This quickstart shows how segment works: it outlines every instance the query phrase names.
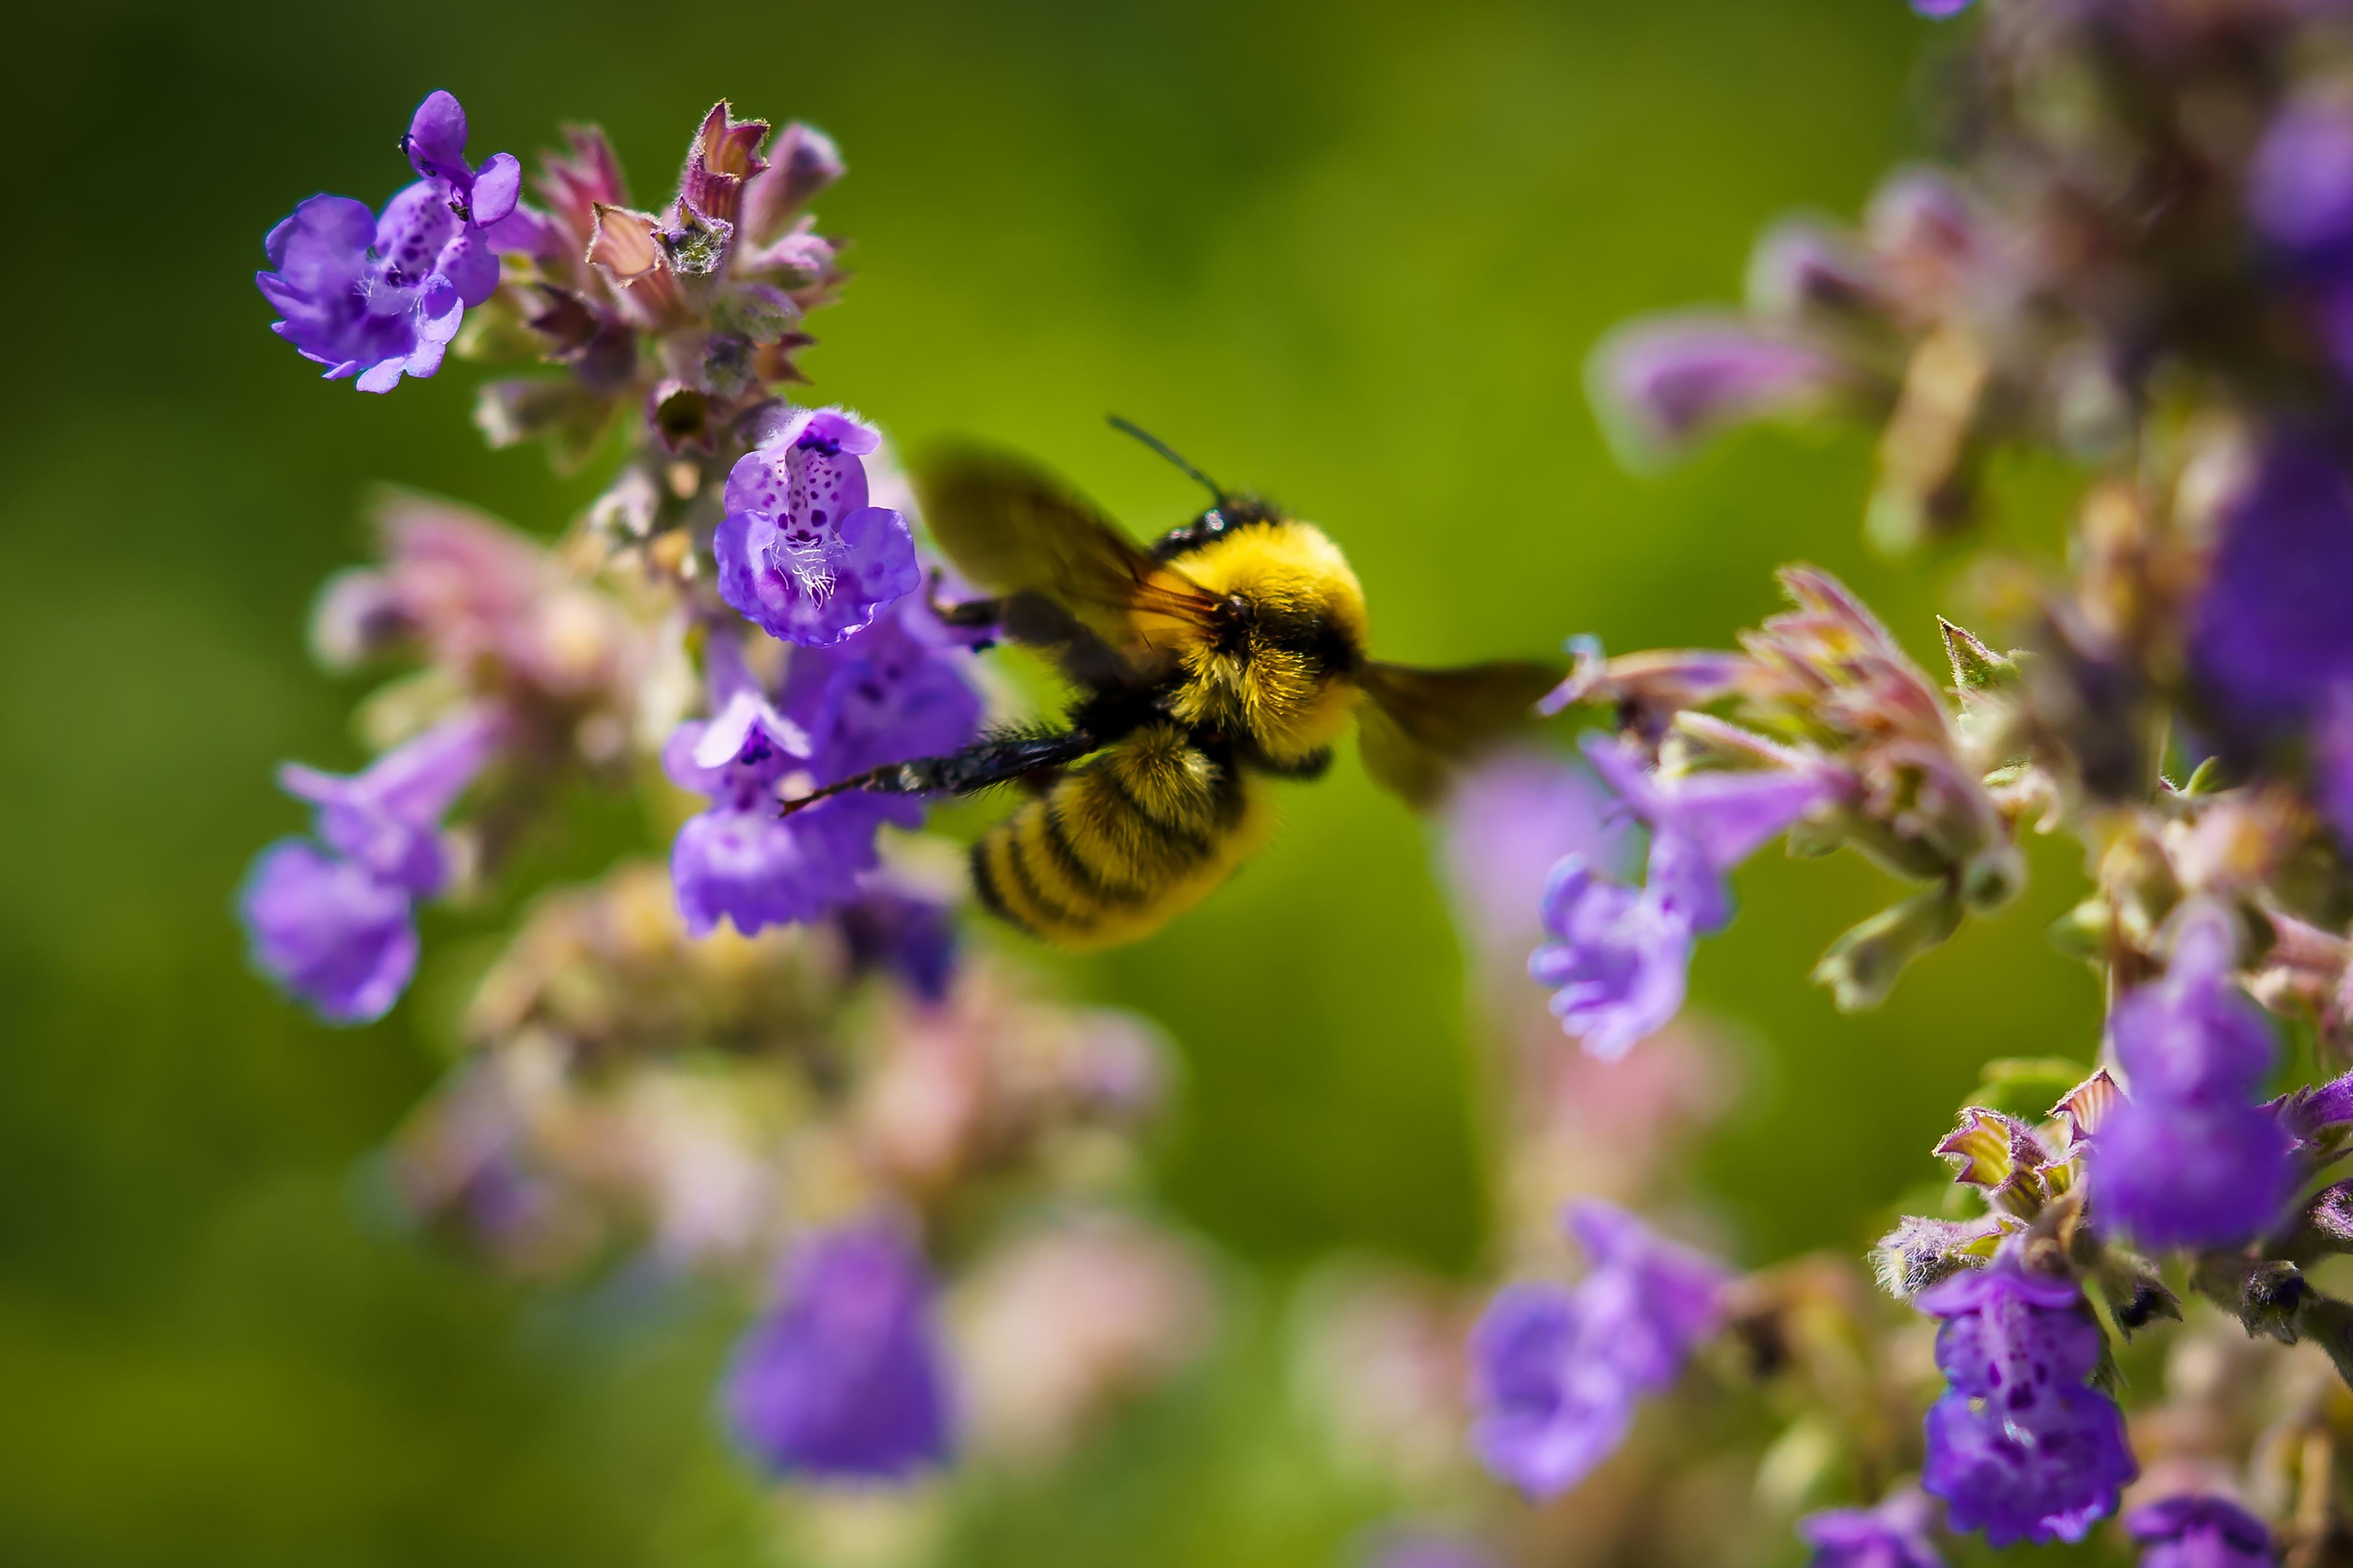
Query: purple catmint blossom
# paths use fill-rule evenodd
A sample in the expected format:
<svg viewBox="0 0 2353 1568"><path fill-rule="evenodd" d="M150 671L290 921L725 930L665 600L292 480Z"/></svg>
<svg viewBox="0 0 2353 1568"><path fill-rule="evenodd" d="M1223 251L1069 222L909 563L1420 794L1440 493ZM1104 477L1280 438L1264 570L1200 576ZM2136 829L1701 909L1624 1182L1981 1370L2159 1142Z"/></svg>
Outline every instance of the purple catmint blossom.
<svg viewBox="0 0 2353 1568"><path fill-rule="evenodd" d="M2221 727L2240 742L2262 740L2314 721L2345 682L2353 681L2353 616L2345 614L2343 584L2353 581L2353 479L2327 442L2306 437L2281 437L2263 450L2251 481L2228 510L2204 591L2193 612L2190 647L2193 667Z"/></svg>
<svg viewBox="0 0 2353 1568"><path fill-rule="evenodd" d="M1932 1541L1935 1505L1919 1490L1907 1486L1890 1494L1876 1508L1828 1510L1799 1519L1797 1531L1810 1548L1809 1568L1944 1568L1943 1559Z"/></svg>
<svg viewBox="0 0 2353 1568"><path fill-rule="evenodd" d="M378 216L352 198L322 195L308 199L270 232L264 244L269 268L256 275L257 287L283 317L271 328L334 379L353 375L362 392L388 393L404 375L434 375L468 309L486 302L498 287L497 228L516 213L521 167L510 154L498 153L478 172L465 161L466 119L453 96L438 90L420 106L402 143L421 178L395 195Z"/></svg>
<svg viewBox="0 0 2353 1568"><path fill-rule="evenodd" d="M1767 840L1839 795L1841 785L1830 771L1697 773L1662 781L1621 745L1589 736L1584 748L1596 771L1651 833L1646 881L1636 889L1596 871L1581 856L1567 856L1554 868L1541 908L1543 924L1552 939L1530 958L1531 977L1556 991L1552 1008L1566 1030L1596 1057L1612 1060L1671 1020L1682 1004L1691 951L1696 937L1723 928L1733 912L1727 873Z"/></svg>
<svg viewBox="0 0 2353 1568"><path fill-rule="evenodd" d="M2089 1170L2100 1213L2149 1247L2241 1246L2269 1228L2292 1197L2296 1180L2290 1132L2254 1097L2276 1053L2265 1015L2232 980L2236 948L2231 913L2220 905L2197 901L2178 915L2173 954L2165 976L2120 997L2109 1020L2112 1047L2125 1075L2127 1098L2107 1114L2091 1145Z"/></svg>
<svg viewBox="0 0 2353 1568"><path fill-rule="evenodd" d="M889 1480L944 1462L950 1451L950 1395L944 1352L934 1319L932 1281L921 1255L895 1227L881 1222L827 1231L802 1243L785 1262L775 1302L740 1343L723 1387L723 1405L735 1438L765 1467L779 1474L815 1479Z"/></svg>
<svg viewBox="0 0 2353 1568"><path fill-rule="evenodd" d="M1470 1347L1478 1417L1471 1437L1485 1468L1535 1499L1555 1495L1575 1485L1622 1442L1639 1398L1671 1385L1693 1349L1719 1325L1729 1272L1713 1260L1659 1237L1633 1215L1607 1204L1587 1201L1571 1207L1567 1227L1588 1254L1591 1270L1574 1289L1545 1281L1518 1281L1498 1291L1474 1329Z"/></svg>
<svg viewBox="0 0 2353 1568"><path fill-rule="evenodd" d="M796 650L777 699L759 690L724 640L714 638L710 660L716 718L683 724L665 747L664 766L674 782L708 798L711 806L683 826L673 846L671 875L689 931L702 936L725 918L747 933L769 925L813 921L861 898L861 876L878 864L874 836L884 825L919 826L923 803L912 797L849 793L781 817L778 784L794 773L820 786L881 765L954 750L969 741L981 721L981 703L964 669L968 658L922 606L910 601L841 643Z"/></svg>
<svg viewBox="0 0 2353 1568"><path fill-rule="evenodd" d="M836 920L855 967L890 975L919 1000L934 1004L945 1000L954 972L958 936L954 911L946 902L892 885L881 878L869 877L855 900L836 911Z"/></svg>
<svg viewBox="0 0 2353 1568"><path fill-rule="evenodd" d="M2269 125L2249 167L2246 203L2249 216L2290 282L2306 291L2324 340L2341 374L2353 375L2353 114L2341 100L2319 100L2292 104Z"/></svg>
<svg viewBox="0 0 2353 1568"><path fill-rule="evenodd" d="M2179 1495L2136 1509L2122 1521L2126 1532L2144 1548L2138 1568L2267 1568L2278 1560L2270 1531L2263 1521L2232 1501L2213 1495Z"/></svg>
<svg viewBox="0 0 2353 1568"><path fill-rule="evenodd" d="M814 812L789 818L779 816L778 781L806 763L811 748L806 732L778 713L756 689L736 689L714 718L682 724L663 749L664 769L676 784L706 795L710 805L681 826L672 847L672 878L681 912L690 935L705 936L723 919L748 935L770 925L809 921L856 894L856 876Z"/></svg>
<svg viewBox="0 0 2353 1568"><path fill-rule="evenodd" d="M451 719L384 754L360 773L343 777L290 763L280 771L282 788L318 807L314 830L326 847L296 838L279 842L259 856L237 900L257 968L335 1024L365 1023L386 1013L412 977L419 952L411 905L443 889L450 875L439 819L487 762L502 731L495 713L479 710Z"/></svg>
<svg viewBox="0 0 2353 1568"><path fill-rule="evenodd" d="M883 605L913 591L922 581L911 531L902 512L869 504L867 475L860 458L879 447L881 437L871 426L841 409L798 410L771 442L738 459L726 482L724 516L713 542L722 596L747 618L781 640L806 646L833 645L871 623Z"/></svg>
<svg viewBox="0 0 2353 1568"><path fill-rule="evenodd" d="M2111 1398L2085 1383L2101 1358L2101 1334L2073 1279L2034 1273L2024 1267L2019 1245L2011 1242L1985 1268L1961 1273L1919 1294L1915 1304L1941 1321L1935 1355L1950 1385L1927 1413L1923 1487L1946 1503L1948 1527L1959 1532L1983 1531L1989 1545L2081 1540L2095 1521L2114 1510L2122 1488L2137 1475L2120 1412Z"/></svg>
<svg viewBox="0 0 2353 1568"><path fill-rule="evenodd" d="M417 897L429 897L440 891L448 880L448 867L440 827L441 817L483 766L499 741L501 726L495 713L480 710L448 721L384 754L362 773L348 776L331 774L294 763L280 767L280 783L285 792L317 806L316 833L321 840L377 878Z"/></svg>
<svg viewBox="0 0 2353 1568"><path fill-rule="evenodd" d="M1757 328L1737 318L1672 317L1630 324L1614 333L1597 349L1589 374L1593 400L1634 454L1677 452L1735 425L1776 416L1810 412L1855 384L1855 374L1840 357L1816 346Z"/></svg>
<svg viewBox="0 0 2353 1568"><path fill-rule="evenodd" d="M286 839L266 848L256 860L237 899L255 966L284 989L308 1002L326 1022L346 1025L372 1022L389 1010L413 976L420 949L407 891L377 878L357 862L331 854L302 839Z"/></svg>

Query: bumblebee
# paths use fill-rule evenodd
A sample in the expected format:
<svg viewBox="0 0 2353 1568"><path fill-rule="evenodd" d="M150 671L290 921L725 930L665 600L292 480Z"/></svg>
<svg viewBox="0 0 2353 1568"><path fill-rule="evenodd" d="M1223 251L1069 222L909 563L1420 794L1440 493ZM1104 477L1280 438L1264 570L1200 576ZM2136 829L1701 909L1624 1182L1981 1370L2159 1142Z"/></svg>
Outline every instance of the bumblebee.
<svg viewBox="0 0 2353 1568"><path fill-rule="evenodd" d="M1148 434L1113 420L1208 489L1214 504L1145 548L1067 485L1019 458L980 448L948 449L916 466L914 480L927 526L950 563L988 597L938 607L945 619L1045 651L1080 694L1060 726L996 731L959 752L878 768L786 805L787 813L839 791L955 795L1019 781L1033 796L986 831L969 853L976 894L992 912L1038 938L1077 950L1117 946L1148 935L1215 889L1263 843L1271 825L1264 779L1320 776L1353 718L1371 776L1419 808L1434 803L1458 761L1525 721L1560 672L1539 662L1504 662L1436 671L1371 659L1364 592L1342 552L1324 532L1254 496L1229 494Z"/></svg>

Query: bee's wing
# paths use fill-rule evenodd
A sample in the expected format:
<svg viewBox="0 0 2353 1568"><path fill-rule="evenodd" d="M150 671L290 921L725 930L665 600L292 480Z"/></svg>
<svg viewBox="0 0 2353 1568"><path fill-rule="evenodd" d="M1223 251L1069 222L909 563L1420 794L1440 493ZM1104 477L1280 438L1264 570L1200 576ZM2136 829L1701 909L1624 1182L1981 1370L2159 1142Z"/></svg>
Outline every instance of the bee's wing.
<svg viewBox="0 0 2353 1568"><path fill-rule="evenodd" d="M1460 763L1536 721L1535 702L1563 678L1560 668L1538 661L1504 661L1446 669L1426 669L1373 660L1360 675L1359 740L1366 769L1376 781L1422 810L1438 804Z"/></svg>
<svg viewBox="0 0 2353 1568"><path fill-rule="evenodd" d="M1123 533L1108 516L1058 479L1020 458L983 448L962 447L934 451L915 466L913 476L925 522L948 560L978 588L999 595L1039 594L1061 606L1115 648L1125 650L1144 640L1135 625L1139 614L1198 622L1215 607L1212 600L1175 568L1157 560Z"/></svg>

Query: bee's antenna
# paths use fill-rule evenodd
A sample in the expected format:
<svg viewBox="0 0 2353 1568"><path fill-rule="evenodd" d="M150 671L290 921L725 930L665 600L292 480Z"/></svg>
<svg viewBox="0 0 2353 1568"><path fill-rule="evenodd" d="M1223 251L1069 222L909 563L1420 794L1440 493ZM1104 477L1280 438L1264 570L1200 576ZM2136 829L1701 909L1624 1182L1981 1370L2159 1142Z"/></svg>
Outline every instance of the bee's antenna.
<svg viewBox="0 0 2353 1568"><path fill-rule="evenodd" d="M1211 492L1215 504L1222 508L1231 500L1229 492L1164 442L1134 423L1115 414L1107 417L1113 427L1136 439Z"/></svg>

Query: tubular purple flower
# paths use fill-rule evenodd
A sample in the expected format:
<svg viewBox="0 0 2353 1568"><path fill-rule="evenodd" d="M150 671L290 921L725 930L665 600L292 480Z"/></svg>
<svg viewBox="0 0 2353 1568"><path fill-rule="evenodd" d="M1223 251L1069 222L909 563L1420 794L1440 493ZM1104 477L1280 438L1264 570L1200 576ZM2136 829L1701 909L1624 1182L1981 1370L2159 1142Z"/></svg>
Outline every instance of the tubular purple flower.
<svg viewBox="0 0 2353 1568"><path fill-rule="evenodd" d="M1677 453L1731 426L1767 417L1812 413L1856 382L1852 366L1824 349L1762 330L1739 318L1682 316L1631 323L1612 332L1595 350L1588 376L1592 400L1630 457Z"/></svg>
<svg viewBox="0 0 2353 1568"><path fill-rule="evenodd" d="M488 227L516 217L521 167L510 154L498 154L478 172L464 160L465 119L454 98L438 91L421 105L402 144L422 178L395 195L377 217L357 200L322 195L303 202L264 242L269 268L255 275L260 292L284 317L271 328L310 359L325 365L327 379L354 376L360 391L388 393L405 374L428 378L437 372L467 308L485 302L497 289L497 238Z"/></svg>
<svg viewBox="0 0 2353 1568"><path fill-rule="evenodd" d="M273 844L258 857L237 899L240 918L248 931L252 963L281 987L306 1001L328 1022L343 1025L370 1023L389 1010L413 975L419 952L408 893L374 876L362 865L323 852L305 840L290 839Z"/></svg>
<svg viewBox="0 0 2353 1568"><path fill-rule="evenodd" d="M414 896L428 897L443 889L448 870L439 819L478 773L497 745L502 726L495 713L480 710L446 721L388 752L356 775L335 775L292 763L280 767L280 783L284 791L318 807L315 832L328 846L363 866L369 874Z"/></svg>
<svg viewBox="0 0 2353 1568"><path fill-rule="evenodd" d="M2028 1271L2018 1242L2011 1242L1984 1268L1964 1272L1920 1293L1915 1304L1942 1321L1935 1354L1951 1386L1926 1415L1924 1489L1947 1502L1948 1527L1961 1532L1982 1531L1989 1545L2081 1540L2094 1521L2115 1510L2121 1489L2137 1474L2115 1402L2085 1384L2101 1357L2101 1336L2073 1280Z"/></svg>
<svg viewBox="0 0 2353 1568"><path fill-rule="evenodd" d="M1604 781L1651 830L1650 879L1667 882L1667 908L1686 917L1703 933L1718 929L1731 917L1731 900L1724 877L1756 850L1814 810L1836 799L1846 785L1831 770L1688 773L1668 781L1651 773L1630 749L1599 735L1588 735L1583 743L1586 755Z"/></svg>
<svg viewBox="0 0 2353 1568"><path fill-rule="evenodd" d="M1813 322L1846 325L1892 317L1895 306L1888 294L1889 283L1873 258L1848 234L1803 218L1776 224L1762 235L1751 253L1745 290L1749 310L1760 319L1786 326Z"/></svg>
<svg viewBox="0 0 2353 1568"><path fill-rule="evenodd" d="M2272 1227L2294 1196L2297 1181L2292 1139L2272 1114L2259 1106L2226 1101L2208 1104L2129 1098L2115 1109L2091 1146L2090 1168L2103 1221L2121 1228L2146 1247L2228 1248L2242 1246Z"/></svg>
<svg viewBox="0 0 2353 1568"><path fill-rule="evenodd" d="M1474 1328L1470 1347L1477 1418L1472 1435L1472 1447L1485 1468L1535 1499L1556 1495L1578 1482L1622 1442L1639 1396L1672 1384L1693 1349L1719 1325L1729 1272L1712 1260L1658 1237L1632 1215L1606 1204L1582 1203L1569 1211L1567 1226L1588 1253L1591 1272L1573 1289L1545 1281L1519 1281L1500 1289Z"/></svg>
<svg viewBox="0 0 2353 1568"><path fill-rule="evenodd" d="M688 930L699 937L726 917L747 933L766 925L813 921L860 898L860 876L879 864L873 838L885 823L912 828L922 822L923 802L913 797L850 793L830 798L786 817L778 817L777 783L797 772L819 786L878 766L956 749L978 730L982 704L963 669L966 658L922 606L912 601L835 645L796 650L776 704L753 685L725 638L712 639L712 686L720 717L681 726L665 751L665 764L675 783L710 797L712 808L686 823L673 847L673 878Z"/></svg>
<svg viewBox="0 0 2353 1568"><path fill-rule="evenodd" d="M1552 939L1529 959L1530 977L1556 991L1551 1005L1565 1028L1592 1056L1613 1060L1671 1020L1682 1004L1694 938L1722 928L1733 911L1726 873L1764 843L1836 795L1843 786L1831 771L1697 773L1662 782L1624 747L1602 736L1588 736L1585 754L1624 807L1650 827L1646 883L1634 889L1598 874L1580 855L1566 858L1555 867L1540 909L1541 922Z"/></svg>
<svg viewBox="0 0 2353 1568"><path fill-rule="evenodd" d="M870 878L856 900L838 910L835 916L855 967L890 974L920 1001L934 1004L945 1000L953 976L958 929L948 904Z"/></svg>
<svg viewBox="0 0 2353 1568"><path fill-rule="evenodd" d="M2227 510L2204 589L2190 616L2190 660L2219 724L2243 741L2266 739L2310 721L2341 684L2353 679L2353 616L2344 613L2342 584L2353 581L2353 479L2324 442L2296 435L2274 438L2262 455L2251 482Z"/></svg>
<svg viewBox="0 0 2353 1568"><path fill-rule="evenodd" d="M932 1307L933 1284L923 1259L907 1239L887 1223L866 1223L817 1235L795 1249L782 1269L775 1303L742 1341L725 1380L722 1398L733 1436L754 1458L776 1474L823 1479L902 1480L947 1459L951 1445L947 1371Z"/></svg>
<svg viewBox="0 0 2353 1568"><path fill-rule="evenodd" d="M2263 1521L2232 1501L2214 1495L2180 1495L2136 1509L2122 1520L2126 1532L2144 1547L2138 1568L2267 1568L2278 1560L2271 1533Z"/></svg>
<svg viewBox="0 0 2353 1568"><path fill-rule="evenodd" d="M2297 1179L2291 1133L2278 1116L2252 1100L2274 1059L2275 1043L2266 1016L2232 979L2237 949L2232 914L2220 904L2200 900L2186 906L2176 918L2173 953L2164 977L2126 993L2112 1010L2111 1046L2126 1076L2127 1098L2110 1111L2091 1141L2089 1173L2101 1214L2148 1247L2241 1246L2271 1227L2292 1197Z"/></svg>
<svg viewBox="0 0 2353 1568"><path fill-rule="evenodd" d="M775 710L756 689L735 689L712 720L682 723L664 747L663 766L675 784L707 796L710 808L683 824L672 846L672 880L688 933L702 937L726 918L746 935L770 925L810 921L856 894L856 876L811 813L792 818L779 817L776 784L807 760L811 749L805 731Z"/></svg>
<svg viewBox="0 0 2353 1568"><path fill-rule="evenodd" d="M2233 982L2238 942L2230 911L2216 902L2200 900L2185 905L2176 919L2172 952L2163 977L2126 992L2113 1009L2108 1029L2114 1051L2126 1076L2126 1092L2138 1099L2202 1100L2224 1096L2245 1099L2261 1084L2275 1058L2275 1043L2268 1017Z"/></svg>
<svg viewBox="0 0 2353 1568"><path fill-rule="evenodd" d="M2289 105L2268 126L2248 168L2247 211L2259 232L2293 261L2307 268L2353 261L2353 107L2340 101L2315 100Z"/></svg>
<svg viewBox="0 0 2353 1568"><path fill-rule="evenodd" d="M1537 948L1527 963L1531 978L1554 992L1549 1006L1567 1032L1597 1059L1614 1060L1672 1020L1683 1001L1694 936L1689 921L1669 911L1647 889L1633 889L1595 874L1580 856L1571 855L1556 865L1540 906L1540 920L1553 940Z"/></svg>
<svg viewBox="0 0 2353 1568"><path fill-rule="evenodd" d="M1931 1537L1936 1510L1927 1496L1907 1486L1892 1493L1874 1508L1823 1510L1800 1518L1797 1531L1811 1549L1808 1568L1945 1568Z"/></svg>
<svg viewBox="0 0 2353 1568"><path fill-rule="evenodd" d="M807 647L837 643L871 623L882 605L913 590L922 580L911 532L902 513L870 504L862 457L881 444L875 428L843 410L797 411L774 441L737 460L725 489L726 513L713 542L721 594L727 603L774 637Z"/></svg>

